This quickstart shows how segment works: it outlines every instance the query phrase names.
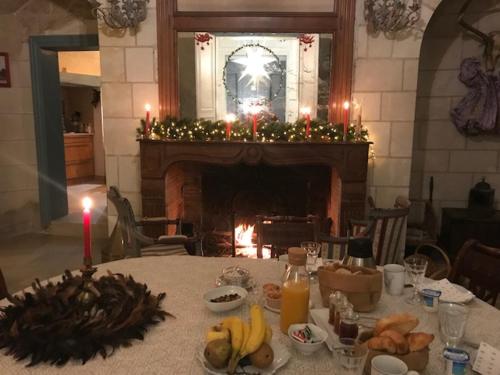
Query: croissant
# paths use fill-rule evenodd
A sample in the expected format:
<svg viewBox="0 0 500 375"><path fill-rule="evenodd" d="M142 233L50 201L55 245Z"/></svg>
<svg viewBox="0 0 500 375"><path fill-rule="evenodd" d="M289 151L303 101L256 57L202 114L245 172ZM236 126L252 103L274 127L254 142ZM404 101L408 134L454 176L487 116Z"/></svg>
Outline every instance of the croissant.
<svg viewBox="0 0 500 375"><path fill-rule="evenodd" d="M367 341L367 345L369 349L374 350L384 351L390 354L396 354L397 352L397 347L395 342L389 337L385 336L386 337L373 337Z"/></svg>
<svg viewBox="0 0 500 375"><path fill-rule="evenodd" d="M414 352L422 350L428 346L434 339L434 335L421 332L417 333L411 333L407 335L407 338L410 352Z"/></svg>
<svg viewBox="0 0 500 375"><path fill-rule="evenodd" d="M388 337L392 339L396 345L397 354L407 354L409 351L409 343L405 337L401 334L398 332L394 330L386 330L381 333L379 337Z"/></svg>
<svg viewBox="0 0 500 375"><path fill-rule="evenodd" d="M412 331L419 323L419 319L412 315L407 313L401 314L394 314L378 320L375 327L374 332L375 336L379 336L383 331L388 330L393 330L398 332L402 335L405 335Z"/></svg>

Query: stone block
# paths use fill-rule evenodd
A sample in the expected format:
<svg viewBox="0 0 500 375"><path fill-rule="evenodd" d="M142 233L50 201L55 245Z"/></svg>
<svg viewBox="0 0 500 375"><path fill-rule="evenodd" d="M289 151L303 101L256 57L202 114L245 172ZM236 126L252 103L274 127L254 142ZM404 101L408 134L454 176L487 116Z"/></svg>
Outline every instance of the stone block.
<svg viewBox="0 0 500 375"><path fill-rule="evenodd" d="M354 91L374 91L378 92L383 91L396 91L402 89L403 67L403 60L385 59L360 59L356 61L354 80Z"/></svg>
<svg viewBox="0 0 500 375"><path fill-rule="evenodd" d="M377 187L376 204L378 208L394 208L394 204L397 197L400 196L409 197L409 187Z"/></svg>
<svg viewBox="0 0 500 375"><path fill-rule="evenodd" d="M452 151L450 157L450 172L468 172L472 173L477 172L496 172L498 165L498 151L469 151Z"/></svg>
<svg viewBox="0 0 500 375"><path fill-rule="evenodd" d="M373 58L384 58L391 57L393 46L394 40L387 38L385 34L381 33L376 34L370 33L368 35L368 57Z"/></svg>
<svg viewBox="0 0 500 375"><path fill-rule="evenodd" d="M145 118L145 104L149 103L152 107L152 116L158 116L158 84L153 83L149 84L138 83L133 85L133 117L138 118Z"/></svg>
<svg viewBox="0 0 500 375"><path fill-rule="evenodd" d="M116 83L103 83L101 86L102 100L103 116L105 119L110 117L123 118L128 118L132 117L132 84Z"/></svg>
<svg viewBox="0 0 500 375"><path fill-rule="evenodd" d="M124 49L120 47L101 47L100 50L101 72L101 82L125 82L125 66Z"/></svg>
<svg viewBox="0 0 500 375"><path fill-rule="evenodd" d="M372 146L376 157L389 155L389 148L391 133L390 135L391 128L391 124L388 122L367 122L363 124L369 131L369 139L373 142Z"/></svg>
<svg viewBox="0 0 500 375"><path fill-rule="evenodd" d="M418 59L420 56L420 50L422 39L420 35L416 34L411 34L411 35L402 40L397 40L394 44L392 56L395 58L413 58Z"/></svg>
<svg viewBox="0 0 500 375"><path fill-rule="evenodd" d="M24 113L23 110L23 89L19 88L9 88L0 88L0 114L20 114Z"/></svg>
<svg viewBox="0 0 500 375"><path fill-rule="evenodd" d="M411 159L407 158L393 158L377 157L375 161L374 176L374 185L378 187L382 186L399 187L408 187L410 181Z"/></svg>
<svg viewBox="0 0 500 375"><path fill-rule="evenodd" d="M450 120L451 101L449 97L417 97L416 110L416 120Z"/></svg>
<svg viewBox="0 0 500 375"><path fill-rule="evenodd" d="M136 45L136 39L135 32L129 29L121 30L113 30L109 28L104 25L100 25L99 32L99 43L100 47L132 47Z"/></svg>
<svg viewBox="0 0 500 375"><path fill-rule="evenodd" d="M401 123L397 122L392 124L391 132L390 149L390 155L397 157L412 157L413 139L414 127L413 122L405 122Z"/></svg>
<svg viewBox="0 0 500 375"><path fill-rule="evenodd" d="M153 82L154 80L153 48L125 48L125 57L126 79L129 82Z"/></svg>
<svg viewBox="0 0 500 375"><path fill-rule="evenodd" d="M118 159L118 167L119 187L122 192L135 193L140 193L140 183L141 179L140 174L140 161L139 157L133 156L120 156Z"/></svg>
<svg viewBox="0 0 500 375"><path fill-rule="evenodd" d="M361 105L362 115L362 122L367 121L376 121L380 120L381 95L380 93L359 93L355 92L352 96L355 101Z"/></svg>
<svg viewBox="0 0 500 375"><path fill-rule="evenodd" d="M468 199L469 191L472 185L472 174L462 173L425 173L422 187L424 192L428 191L428 181L432 175L434 178L434 198L437 200L455 200L459 201Z"/></svg>
<svg viewBox="0 0 500 375"><path fill-rule="evenodd" d="M422 172L413 172L412 170L410 181L409 194L409 198L412 200L418 200L423 199L422 188L422 180L423 176Z"/></svg>
<svg viewBox="0 0 500 375"><path fill-rule="evenodd" d="M37 172L32 170L36 163L36 148L34 140L12 140L3 142L2 143L0 149L0 165L15 165L19 166L28 167L36 176Z"/></svg>
<svg viewBox="0 0 500 375"><path fill-rule="evenodd" d="M486 136L478 136L476 137L472 137L466 138L466 148L472 150L500 150L500 140L498 137Z"/></svg>
<svg viewBox="0 0 500 375"><path fill-rule="evenodd" d="M415 117L416 92L398 92L396 93L382 93L381 119L385 121L413 121Z"/></svg>
<svg viewBox="0 0 500 375"><path fill-rule="evenodd" d="M450 151L428 150L423 151L423 172L444 172L448 170L449 166L450 155Z"/></svg>
<svg viewBox="0 0 500 375"><path fill-rule="evenodd" d="M454 96L462 96L466 94L467 90L463 83L458 80L459 70L441 70L439 71L420 71L419 76L419 81L418 92L419 96L445 97Z"/></svg>
<svg viewBox="0 0 500 375"><path fill-rule="evenodd" d="M22 124L23 120L23 115L19 114L0 114L0 141L15 140L21 140L25 138Z"/></svg>
<svg viewBox="0 0 500 375"><path fill-rule="evenodd" d="M104 136L106 147L106 153L114 155L124 155L139 156L139 145L136 139L136 128L140 126L138 119L105 119Z"/></svg>
<svg viewBox="0 0 500 375"><path fill-rule="evenodd" d="M146 20L139 25L138 31L136 35L136 40L137 46L157 46L157 30L156 26L157 22L156 15L156 9L150 9L148 13Z"/></svg>
<svg viewBox="0 0 500 375"><path fill-rule="evenodd" d="M408 59L404 61L403 89L405 91L416 91L417 89L418 74L419 66L419 61L416 59Z"/></svg>
<svg viewBox="0 0 500 375"><path fill-rule="evenodd" d="M118 157L114 155L106 155L106 163L105 161L106 167L106 183L108 188L111 186L118 186L119 182L118 171Z"/></svg>
<svg viewBox="0 0 500 375"><path fill-rule="evenodd" d="M462 51L462 43L461 38L452 37L442 38L434 38L430 37L424 40L422 47L420 68L426 70L459 69L461 61Z"/></svg>
<svg viewBox="0 0 500 375"><path fill-rule="evenodd" d="M426 149L464 149L466 140L464 136L461 135L450 121L429 121L422 124L423 128L418 132L421 138L419 143Z"/></svg>
<svg viewBox="0 0 500 375"><path fill-rule="evenodd" d="M361 25L363 26L357 26L356 28L355 51L355 57L359 58L363 58L368 56L368 36L367 29L365 25Z"/></svg>

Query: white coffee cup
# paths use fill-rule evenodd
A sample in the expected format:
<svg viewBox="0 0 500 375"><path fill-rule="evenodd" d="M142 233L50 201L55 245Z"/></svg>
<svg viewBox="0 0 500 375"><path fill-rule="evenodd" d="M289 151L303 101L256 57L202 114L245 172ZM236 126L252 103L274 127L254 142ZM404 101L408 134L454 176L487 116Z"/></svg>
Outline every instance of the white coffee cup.
<svg viewBox="0 0 500 375"><path fill-rule="evenodd" d="M418 375L418 373L414 371L408 371L408 367L404 362L397 358L392 356L386 355L381 355L374 357L371 361L371 375Z"/></svg>
<svg viewBox="0 0 500 375"><path fill-rule="evenodd" d="M384 266L384 282L387 293L391 295L402 295L404 291L405 277L405 269L403 266L396 264L388 264Z"/></svg>

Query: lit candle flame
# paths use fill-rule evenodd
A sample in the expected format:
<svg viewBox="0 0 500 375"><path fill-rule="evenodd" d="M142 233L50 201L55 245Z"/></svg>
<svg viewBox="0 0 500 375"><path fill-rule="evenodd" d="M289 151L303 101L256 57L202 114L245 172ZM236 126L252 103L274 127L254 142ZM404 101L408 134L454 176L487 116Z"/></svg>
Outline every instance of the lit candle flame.
<svg viewBox="0 0 500 375"><path fill-rule="evenodd" d="M82 201L82 204L84 211L89 212L93 204L92 200L88 197L84 197Z"/></svg>
<svg viewBox="0 0 500 375"><path fill-rule="evenodd" d="M236 119L236 118L235 114L231 113L227 113L225 117L225 121L231 123L235 121Z"/></svg>
<svg viewBox="0 0 500 375"><path fill-rule="evenodd" d="M350 105L349 101L345 101L343 104L344 109L347 110L350 108Z"/></svg>
<svg viewBox="0 0 500 375"><path fill-rule="evenodd" d="M151 112L152 106L148 103L146 104L145 105L145 110L149 112L150 110Z"/></svg>
<svg viewBox="0 0 500 375"><path fill-rule="evenodd" d="M311 113L311 108L309 107L304 107L300 109L300 113L303 115L310 115Z"/></svg>

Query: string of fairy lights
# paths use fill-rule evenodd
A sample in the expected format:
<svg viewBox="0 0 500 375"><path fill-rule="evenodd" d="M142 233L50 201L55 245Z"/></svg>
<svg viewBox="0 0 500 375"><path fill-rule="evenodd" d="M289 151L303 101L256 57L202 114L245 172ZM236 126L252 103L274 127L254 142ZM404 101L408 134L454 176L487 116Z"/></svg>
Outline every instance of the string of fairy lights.
<svg viewBox="0 0 500 375"><path fill-rule="evenodd" d="M302 117L293 123L270 120L258 120L257 125L257 131L254 138L252 126L247 122L236 119L231 125L228 133L228 123L223 120L214 121L201 119L192 120L168 118L160 122L154 117L146 127L146 120L141 119L141 125L137 130L137 134L140 139L189 141L239 141L248 142L252 141L263 142L302 142L306 141L332 143L344 141L344 129L343 124L333 124L317 118L310 121L310 135L306 138L306 121ZM364 126L351 124L348 128L346 142L367 142L369 136L368 131Z"/></svg>

